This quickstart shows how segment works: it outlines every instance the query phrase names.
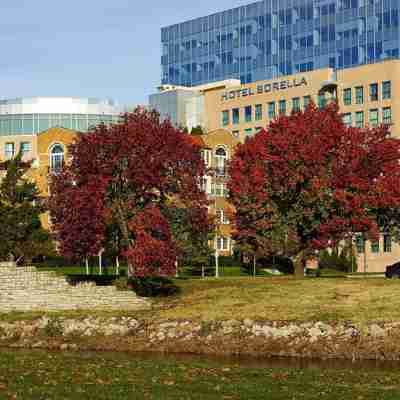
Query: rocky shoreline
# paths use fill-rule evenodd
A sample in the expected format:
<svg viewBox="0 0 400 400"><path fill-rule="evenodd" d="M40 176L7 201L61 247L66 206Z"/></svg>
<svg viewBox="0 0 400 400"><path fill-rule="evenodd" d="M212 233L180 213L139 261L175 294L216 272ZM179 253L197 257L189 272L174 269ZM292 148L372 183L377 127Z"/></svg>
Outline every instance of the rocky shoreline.
<svg viewBox="0 0 400 400"><path fill-rule="evenodd" d="M299 322L241 320L213 321L152 321L136 319L132 317L118 317L104 318L90 317L73 319L65 317L43 317L33 320L22 320L11 322L0 322L0 346L18 348L35 348L69 350L102 350L144 352L161 352L224 355L248 355L258 357L296 357L349 359L400 360L400 322L384 323L376 323L360 326L351 323Z"/></svg>

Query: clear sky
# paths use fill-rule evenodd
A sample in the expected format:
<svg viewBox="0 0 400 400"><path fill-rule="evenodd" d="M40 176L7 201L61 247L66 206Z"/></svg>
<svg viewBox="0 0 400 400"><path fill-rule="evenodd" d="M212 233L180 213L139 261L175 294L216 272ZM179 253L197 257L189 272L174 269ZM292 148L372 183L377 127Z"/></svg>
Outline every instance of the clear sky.
<svg viewBox="0 0 400 400"><path fill-rule="evenodd" d="M7 98L33 96L69 96L113 98L121 104L139 104L147 103L147 97L160 82L160 27L253 2L249 0L82 0L0 0L0 98Z"/></svg>

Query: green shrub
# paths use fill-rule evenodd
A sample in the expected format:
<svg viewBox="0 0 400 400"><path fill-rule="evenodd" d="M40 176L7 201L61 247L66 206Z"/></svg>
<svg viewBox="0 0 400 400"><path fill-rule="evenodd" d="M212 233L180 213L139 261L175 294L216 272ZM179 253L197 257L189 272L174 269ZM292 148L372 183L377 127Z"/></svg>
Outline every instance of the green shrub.
<svg viewBox="0 0 400 400"><path fill-rule="evenodd" d="M179 287L174 284L172 280L164 277L135 277L129 279L128 283L128 287L132 288L138 296L147 297L165 297L172 296L178 294L180 290Z"/></svg>

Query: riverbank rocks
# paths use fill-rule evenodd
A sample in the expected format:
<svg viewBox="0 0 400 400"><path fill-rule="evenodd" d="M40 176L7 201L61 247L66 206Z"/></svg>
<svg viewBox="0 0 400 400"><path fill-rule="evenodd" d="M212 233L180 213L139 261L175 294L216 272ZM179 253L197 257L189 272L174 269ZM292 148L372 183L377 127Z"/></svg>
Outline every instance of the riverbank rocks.
<svg viewBox="0 0 400 400"><path fill-rule="evenodd" d="M250 355L262 357L278 356L363 359L400 360L400 322L363 324L359 326L350 322L336 323L318 322L298 322L246 320L200 321L183 320L167 321L154 321L127 316L115 317L93 317L71 318L60 316L44 316L34 320L7 322L0 322L0 345L13 347L56 348L66 350L100 350L183 352L187 353L208 354Z"/></svg>
<svg viewBox="0 0 400 400"><path fill-rule="evenodd" d="M119 291L113 286L97 286L93 283L85 283L74 286L70 285L64 276L57 275L54 271L39 271L33 267L2 266L0 276L0 312L21 311L45 311L86 310L141 310L151 308L151 303L146 299L138 297L131 291Z"/></svg>

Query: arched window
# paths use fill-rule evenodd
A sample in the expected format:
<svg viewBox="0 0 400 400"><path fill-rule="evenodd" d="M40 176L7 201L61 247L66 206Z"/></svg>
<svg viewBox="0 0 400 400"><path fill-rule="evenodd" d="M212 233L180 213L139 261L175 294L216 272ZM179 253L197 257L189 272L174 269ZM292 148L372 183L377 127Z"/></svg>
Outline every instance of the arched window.
<svg viewBox="0 0 400 400"><path fill-rule="evenodd" d="M50 171L54 173L61 171L63 167L65 154L63 145L57 143L52 146L50 150Z"/></svg>
<svg viewBox="0 0 400 400"><path fill-rule="evenodd" d="M215 166L217 175L225 175L226 171L227 154L226 150L222 147L218 147L215 152Z"/></svg>

